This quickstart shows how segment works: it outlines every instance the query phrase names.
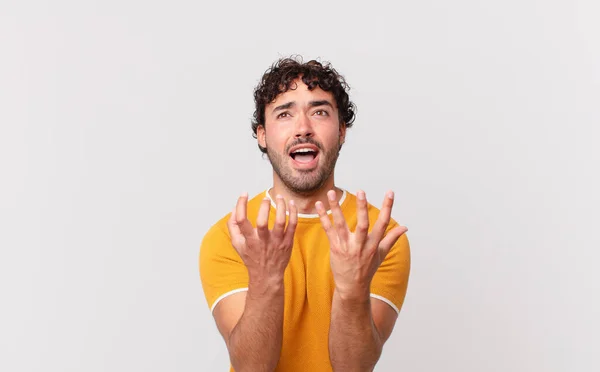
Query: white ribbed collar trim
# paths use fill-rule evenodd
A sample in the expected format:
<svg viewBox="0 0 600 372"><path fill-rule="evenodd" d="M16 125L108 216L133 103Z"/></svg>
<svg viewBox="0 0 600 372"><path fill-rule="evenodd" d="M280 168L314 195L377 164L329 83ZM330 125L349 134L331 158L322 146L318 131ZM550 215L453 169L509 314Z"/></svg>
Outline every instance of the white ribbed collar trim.
<svg viewBox="0 0 600 372"><path fill-rule="evenodd" d="M319 214L310 214L298 213L298 217L301 218L319 218ZM273 208L276 208L276 205L274 201L270 195L269 192L272 188L270 188L265 191L265 194L269 199ZM342 191L342 195L339 201L339 203L341 206L346 197L347 193L345 189L341 189ZM327 210L327 214L331 214L331 210ZM286 210L286 215L290 214Z"/></svg>

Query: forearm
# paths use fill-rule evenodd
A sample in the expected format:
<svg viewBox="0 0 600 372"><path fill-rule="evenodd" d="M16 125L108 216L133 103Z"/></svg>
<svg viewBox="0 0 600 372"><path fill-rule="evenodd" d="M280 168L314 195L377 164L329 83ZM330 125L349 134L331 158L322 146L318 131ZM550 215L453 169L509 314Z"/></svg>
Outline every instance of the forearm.
<svg viewBox="0 0 600 372"><path fill-rule="evenodd" d="M334 371L372 371L381 354L382 348L382 342L372 317L369 291L364 291L360 295L349 298L342 295L336 290L333 296L329 337L329 350L331 363Z"/></svg>
<svg viewBox="0 0 600 372"><path fill-rule="evenodd" d="M246 302L243 314L229 336L228 346L231 362L235 370L239 372L248 371L273 371L277 365L280 355L282 343L282 331L284 300L283 281L268 285L250 283L246 298Z"/></svg>

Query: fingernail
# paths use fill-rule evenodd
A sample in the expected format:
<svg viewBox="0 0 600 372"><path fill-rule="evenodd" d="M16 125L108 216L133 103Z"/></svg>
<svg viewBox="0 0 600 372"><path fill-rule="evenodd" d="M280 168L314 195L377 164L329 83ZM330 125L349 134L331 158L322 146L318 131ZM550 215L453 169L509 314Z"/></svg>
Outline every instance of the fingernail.
<svg viewBox="0 0 600 372"><path fill-rule="evenodd" d="M329 199L329 200L334 201L335 201L336 197L336 195L335 191L332 190L328 192L327 195Z"/></svg>
<svg viewBox="0 0 600 372"><path fill-rule="evenodd" d="M283 199L283 196L279 194L277 194L276 197L278 199Z"/></svg>
<svg viewBox="0 0 600 372"><path fill-rule="evenodd" d="M388 198L393 199L394 197L394 192L392 191L388 191L387 196Z"/></svg>
<svg viewBox="0 0 600 372"><path fill-rule="evenodd" d="M365 198L365 193L363 191L359 191L358 193L358 197L360 200L364 200Z"/></svg>
<svg viewBox="0 0 600 372"><path fill-rule="evenodd" d="M290 200L289 203L291 206L295 205L294 200Z"/></svg>

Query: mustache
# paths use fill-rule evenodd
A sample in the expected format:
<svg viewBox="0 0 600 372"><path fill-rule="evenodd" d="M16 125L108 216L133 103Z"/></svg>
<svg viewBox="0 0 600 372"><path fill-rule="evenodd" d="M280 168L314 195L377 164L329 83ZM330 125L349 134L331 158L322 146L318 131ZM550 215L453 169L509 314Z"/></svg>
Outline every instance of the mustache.
<svg viewBox="0 0 600 372"><path fill-rule="evenodd" d="M295 146L305 144L310 144L315 146L321 151L323 151L323 147L320 143L315 140L311 138L299 138L297 139L287 146L286 150L289 154L290 149Z"/></svg>

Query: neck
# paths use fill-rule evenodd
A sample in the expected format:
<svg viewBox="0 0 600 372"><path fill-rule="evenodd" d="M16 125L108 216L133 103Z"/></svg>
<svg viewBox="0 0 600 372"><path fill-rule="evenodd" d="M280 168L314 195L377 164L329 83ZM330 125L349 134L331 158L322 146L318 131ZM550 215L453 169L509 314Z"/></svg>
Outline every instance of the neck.
<svg viewBox="0 0 600 372"><path fill-rule="evenodd" d="M340 188L336 187L332 176L326 181L322 187L309 193L298 193L294 192L285 186L278 177L274 177L273 187L269 190L269 194L274 201L277 195L282 195L288 206L289 200L293 200L298 209L298 213L307 214L317 214L315 203L320 200L329 211L329 202L327 196L327 192L332 189L336 191L337 198L338 202L344 193Z"/></svg>

